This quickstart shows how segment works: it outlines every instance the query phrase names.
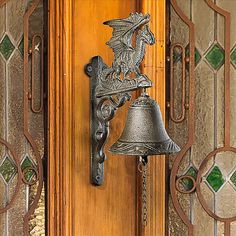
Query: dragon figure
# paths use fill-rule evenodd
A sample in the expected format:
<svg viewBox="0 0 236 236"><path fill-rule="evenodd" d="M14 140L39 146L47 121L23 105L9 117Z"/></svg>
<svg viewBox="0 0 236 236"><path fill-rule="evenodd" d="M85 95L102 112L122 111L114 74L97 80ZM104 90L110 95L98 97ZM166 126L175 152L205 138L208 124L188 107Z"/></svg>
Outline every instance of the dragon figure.
<svg viewBox="0 0 236 236"><path fill-rule="evenodd" d="M141 74L140 69L140 65L144 57L146 44L151 45L155 44L155 38L148 25L150 19L150 15L148 14L143 15L142 13L131 13L128 18L122 19L118 19L110 20L103 23L113 28L112 38L106 43L114 52L114 59L112 67L108 67L104 68L103 72L100 77L101 82L97 89L98 90L98 94L104 95L105 94L109 94L109 90L115 92L127 88L127 91L131 91L138 88L151 87L152 83L146 75ZM123 79L120 78L123 76Z"/></svg>
<svg viewBox="0 0 236 236"><path fill-rule="evenodd" d="M133 72L138 76L141 75L139 67L144 57L146 44L152 45L156 42L153 34L150 30L149 26L147 24L150 20L150 15L148 14L144 15L140 13L131 13L129 17L125 19L117 19L104 22L105 25L108 25L113 28L113 32L112 37L106 44L111 47L114 53L114 57L113 68L119 76L123 72L126 79L128 75ZM144 25L144 27L139 30L136 39L136 44L135 49L132 44L133 35L137 29Z"/></svg>

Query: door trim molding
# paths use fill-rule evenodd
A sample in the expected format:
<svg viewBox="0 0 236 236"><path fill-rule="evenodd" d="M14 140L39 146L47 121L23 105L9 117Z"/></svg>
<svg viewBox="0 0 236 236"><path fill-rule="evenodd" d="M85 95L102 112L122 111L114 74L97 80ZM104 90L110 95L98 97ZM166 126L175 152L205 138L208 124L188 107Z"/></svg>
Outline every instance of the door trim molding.
<svg viewBox="0 0 236 236"><path fill-rule="evenodd" d="M47 229L48 235L56 236L63 235L73 235L72 231L73 219L72 209L73 197L72 193L73 187L73 180L72 176L74 144L73 141L73 124L74 120L73 116L74 112L73 95L73 76L72 72L73 58L73 39L72 35L73 29L73 0L49 0L48 5L48 157L48 169L47 173L48 179L47 187L48 191L47 208Z"/></svg>

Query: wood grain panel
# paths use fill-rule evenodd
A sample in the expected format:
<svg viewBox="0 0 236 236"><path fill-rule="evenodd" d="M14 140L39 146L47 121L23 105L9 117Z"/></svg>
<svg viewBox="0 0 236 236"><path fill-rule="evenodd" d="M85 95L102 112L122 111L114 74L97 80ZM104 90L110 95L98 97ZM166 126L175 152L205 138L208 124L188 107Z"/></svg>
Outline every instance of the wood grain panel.
<svg viewBox="0 0 236 236"><path fill-rule="evenodd" d="M73 15L73 0L49 0L48 3L48 41L49 45L48 58L48 153L47 194L48 198L47 205L47 215L48 219L47 226L47 233L51 236L68 236L72 235L73 215L71 209L73 202L72 194L74 185L72 175L74 145L74 135L73 122L74 118L73 95L73 78L72 74L73 44L72 46L73 39L72 35L73 27L72 23Z"/></svg>
<svg viewBox="0 0 236 236"><path fill-rule="evenodd" d="M89 143L90 139L89 128L89 79L84 72L84 66L94 55L101 55L106 63L111 65L113 58L113 51L105 44L110 38L113 30L101 23L109 19L128 17L129 13L135 11L135 0L128 1L124 4L124 0L102 0L98 1L90 0L79 0L75 2L75 10L76 14L74 19L75 25L74 37L75 43L74 51L75 61L74 73L75 81L75 121L76 119L75 128L75 164L74 171L75 181L74 191L75 196L74 211L74 235L88 236L135 235L136 207L136 162L135 158L129 157L110 155L107 150L108 159L105 163L105 182L103 186L99 187L95 187L90 184L90 173L89 162L90 152ZM118 138L122 131L126 117L126 112L128 103L117 112L117 116L112 120L109 141L106 146L108 147Z"/></svg>

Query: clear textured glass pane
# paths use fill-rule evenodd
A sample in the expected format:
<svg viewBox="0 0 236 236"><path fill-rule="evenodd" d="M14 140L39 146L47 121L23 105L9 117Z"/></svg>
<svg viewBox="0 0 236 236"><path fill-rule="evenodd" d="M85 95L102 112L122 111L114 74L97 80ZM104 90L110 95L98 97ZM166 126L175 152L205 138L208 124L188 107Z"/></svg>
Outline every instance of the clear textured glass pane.
<svg viewBox="0 0 236 236"><path fill-rule="evenodd" d="M192 208L192 216L194 228L194 234L195 236L202 235L200 236L214 235L214 221L204 210L196 194L195 193L193 197ZM201 190L203 194L204 198L211 210L215 209L214 208L213 201L214 203L214 195L212 192L204 182L201 186Z"/></svg>
<svg viewBox="0 0 236 236"><path fill-rule="evenodd" d="M226 183L219 191L216 196L216 214L221 217L224 218L230 218L235 216L236 214L236 204L233 203L233 199L236 199L236 192L234 187L228 182L226 182Z"/></svg>
<svg viewBox="0 0 236 236"><path fill-rule="evenodd" d="M170 38L172 43L182 43L184 47L186 47L189 41L188 40L189 36L188 35L188 27L182 21L173 9L172 7L171 9L171 15L172 21L170 22L171 32ZM185 2L187 5L189 1L185 1Z"/></svg>
<svg viewBox="0 0 236 236"><path fill-rule="evenodd" d="M208 7L205 1L203 0L193 0L192 3L191 10L192 8L192 19L194 23L196 32L196 38L195 43L196 41L196 46L202 51L200 52L205 52L210 46L214 41L214 11Z"/></svg>
<svg viewBox="0 0 236 236"><path fill-rule="evenodd" d="M0 10L0 20L1 18L0 25L0 38L2 38L5 33L6 19L6 7L5 5L1 7Z"/></svg>
<svg viewBox="0 0 236 236"><path fill-rule="evenodd" d="M7 200L7 190L6 185L3 179L1 177L0 179L0 190L1 188L0 195L0 206L1 208L5 207ZM2 213L4 214L0 214L0 228L1 230L3 235L7 234L6 233L6 227L7 217L7 213Z"/></svg>
<svg viewBox="0 0 236 236"><path fill-rule="evenodd" d="M8 76L7 80L8 82L8 97L6 98L8 103L6 114L7 121L8 125L7 134L8 132L8 142L12 144L15 148L20 158L22 158L25 152L26 152L25 147L25 139L23 131L24 120L23 119L23 81L23 60L19 52L15 50L7 66Z"/></svg>
<svg viewBox="0 0 236 236"><path fill-rule="evenodd" d="M11 35L13 40L16 42L18 42L19 41L23 31L23 17L25 13L26 7L27 4L28 6L28 1L26 0L17 0L19 1L10 0L6 5L6 16L7 20L6 22L6 26Z"/></svg>
<svg viewBox="0 0 236 236"><path fill-rule="evenodd" d="M217 5L222 8L229 12L230 12L231 16L231 37L230 44L231 50L233 47L236 43L236 36L235 32L236 26L236 16L235 5L235 1L233 0L217 0ZM224 40L224 18L220 16L219 17L218 28L218 33L219 41L223 46Z"/></svg>
<svg viewBox="0 0 236 236"><path fill-rule="evenodd" d="M9 225L7 225L7 230L10 236L11 235L24 235L23 232L23 218L25 214L26 206L26 197L27 195L26 190L24 185L21 185L21 186L17 195L16 202L13 207L10 208L10 210L8 210L8 218L7 220ZM17 181L17 177L16 175L8 189L10 198L12 198L15 193L16 185Z"/></svg>
<svg viewBox="0 0 236 236"><path fill-rule="evenodd" d="M194 81L195 87L195 101L194 99L195 107L195 134L194 132L195 141L193 145L192 160L194 164L198 169L204 157L212 151L214 147L214 93L215 95L214 86L214 75L208 66L203 60L198 66L195 71L195 77Z"/></svg>
<svg viewBox="0 0 236 236"><path fill-rule="evenodd" d="M224 152L218 153L215 157L215 162L216 164L222 172L224 176L226 176L228 179L234 169L236 168L236 153L227 151L228 152Z"/></svg>
<svg viewBox="0 0 236 236"><path fill-rule="evenodd" d="M170 198L169 201L169 212L168 216L169 216L168 220L169 224L169 229L168 231L169 235L173 236L177 236L179 235L184 236L188 236L188 229L176 212L175 210L172 202Z"/></svg>
<svg viewBox="0 0 236 236"><path fill-rule="evenodd" d="M236 223L234 222L233 221L231 228L231 235L232 235L236 234Z"/></svg>

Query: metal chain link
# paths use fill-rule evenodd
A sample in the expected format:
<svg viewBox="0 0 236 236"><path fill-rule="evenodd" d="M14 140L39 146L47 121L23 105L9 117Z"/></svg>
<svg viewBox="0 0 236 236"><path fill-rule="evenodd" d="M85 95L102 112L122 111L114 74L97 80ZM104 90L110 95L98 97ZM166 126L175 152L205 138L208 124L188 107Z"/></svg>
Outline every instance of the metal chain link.
<svg viewBox="0 0 236 236"><path fill-rule="evenodd" d="M140 157L140 161L138 166L138 170L142 173L142 178L141 199L142 205L141 214L142 224L144 227L147 226L148 220L148 191L147 187L148 175L148 166L147 159L142 159L144 158Z"/></svg>
<svg viewBox="0 0 236 236"><path fill-rule="evenodd" d="M145 166L142 172L142 222L143 226L147 226L148 220L148 200L147 183L147 167Z"/></svg>

